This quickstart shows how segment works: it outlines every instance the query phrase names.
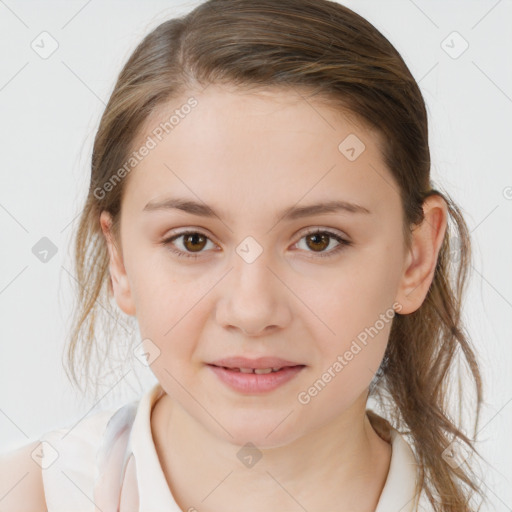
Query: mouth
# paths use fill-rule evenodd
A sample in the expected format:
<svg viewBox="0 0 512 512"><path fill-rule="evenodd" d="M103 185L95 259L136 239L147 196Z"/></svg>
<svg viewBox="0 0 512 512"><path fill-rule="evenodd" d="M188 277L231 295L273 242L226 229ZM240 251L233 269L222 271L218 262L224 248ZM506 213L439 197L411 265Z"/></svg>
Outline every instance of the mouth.
<svg viewBox="0 0 512 512"><path fill-rule="evenodd" d="M241 370L279 370L286 367L306 366L298 362L270 356L255 358L249 358L241 356L234 356L216 360L208 364L228 369Z"/></svg>
<svg viewBox="0 0 512 512"><path fill-rule="evenodd" d="M304 369L306 365L280 359L276 358L262 358L250 360L246 358L228 358L230 359L219 360L207 365L220 380L220 381L231 389L241 393L250 394L257 394L272 391L283 385L291 380Z"/></svg>
<svg viewBox="0 0 512 512"><path fill-rule="evenodd" d="M278 372L286 368L294 368L297 366L303 366L305 365L288 366L273 368L235 368L213 365L211 366L216 366L220 368L224 368L225 370L247 374L251 373L258 374L258 375Z"/></svg>

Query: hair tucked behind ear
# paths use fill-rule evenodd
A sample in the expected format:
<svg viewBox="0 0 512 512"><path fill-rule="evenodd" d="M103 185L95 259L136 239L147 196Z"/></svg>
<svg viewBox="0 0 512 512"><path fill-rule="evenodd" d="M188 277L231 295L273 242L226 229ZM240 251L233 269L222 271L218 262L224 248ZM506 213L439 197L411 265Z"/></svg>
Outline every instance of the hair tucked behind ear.
<svg viewBox="0 0 512 512"><path fill-rule="evenodd" d="M464 362L475 391L474 430L476 434L482 397L481 380L475 356L461 319L462 299L470 262L470 239L462 214L447 194L437 191L430 179L430 159L426 108L419 87L396 49L373 25L346 7L326 0L209 0L185 16L162 23L138 45L121 72L102 117L94 142L89 190L75 238L77 302L68 353L70 376L79 387L77 371L81 369L88 388L92 354L105 354L116 341L110 335L116 313L109 300L112 292L108 270L108 255L98 219L104 209L113 216L116 240L123 192L130 174L112 187L108 187L126 161L143 126L151 112L207 84L220 83L246 88L286 87L308 95L356 118L380 134L382 158L395 179L403 206L405 241L410 241L411 227L423 221L423 200L434 192L444 197L449 206L449 226L439 254L433 282L422 306L413 313L394 317L387 350L372 391L393 426L409 437L422 471L418 486L425 490L436 512L465 512L476 509L468 504L470 496L478 497L479 489L468 458L462 465L450 464L445 451L450 445L474 450L473 441L462 432L462 420L451 417L454 405L462 409L462 397L456 364ZM106 326L108 337L100 342L94 337L99 325ZM458 401L449 404L451 385L459 388ZM457 253L451 246L458 240Z"/></svg>

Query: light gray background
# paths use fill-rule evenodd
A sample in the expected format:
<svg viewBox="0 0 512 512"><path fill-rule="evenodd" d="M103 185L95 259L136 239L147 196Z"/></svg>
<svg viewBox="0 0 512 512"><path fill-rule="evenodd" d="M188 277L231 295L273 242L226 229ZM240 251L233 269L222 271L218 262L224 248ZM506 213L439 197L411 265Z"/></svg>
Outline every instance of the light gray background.
<svg viewBox="0 0 512 512"><path fill-rule="evenodd" d="M72 424L85 415L135 399L157 380L146 367L135 367L97 403L85 403L72 391L60 366L70 311L72 263L67 249L88 184L90 156L95 129L121 67L142 36L166 19L189 11L200 2L156 1L32 1L0 0L0 131L1 151L0 226L0 310L1 314L0 401L0 453L36 440L46 430ZM512 168L510 156L512 129L512 69L510 63L512 44L512 1L359 0L341 2L367 18L398 48L422 89L429 113L433 177L462 207L473 238L475 256L464 314L482 364L486 394L479 448L490 463L486 473L489 496L496 511L512 510L512 402L512 241ZM30 47L45 30L59 43L56 51L45 60ZM45 264L35 257L31 248L43 237L48 237L58 248L57 254ZM455 58L466 40L469 48Z"/></svg>

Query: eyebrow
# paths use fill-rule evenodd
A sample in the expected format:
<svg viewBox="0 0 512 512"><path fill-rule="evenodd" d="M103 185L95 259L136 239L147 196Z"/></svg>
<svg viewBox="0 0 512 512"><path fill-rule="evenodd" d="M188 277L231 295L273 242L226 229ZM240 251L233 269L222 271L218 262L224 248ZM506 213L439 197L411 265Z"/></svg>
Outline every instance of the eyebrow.
<svg viewBox="0 0 512 512"><path fill-rule="evenodd" d="M357 214L371 214L371 211L361 205L341 200L333 200L320 203L302 206L295 206L289 207L283 210L276 216L276 220L294 220L315 215L342 212ZM143 209L144 212L176 209L191 214L209 218L214 217L221 218L214 209L206 204L183 198L168 198L158 201L149 201Z"/></svg>

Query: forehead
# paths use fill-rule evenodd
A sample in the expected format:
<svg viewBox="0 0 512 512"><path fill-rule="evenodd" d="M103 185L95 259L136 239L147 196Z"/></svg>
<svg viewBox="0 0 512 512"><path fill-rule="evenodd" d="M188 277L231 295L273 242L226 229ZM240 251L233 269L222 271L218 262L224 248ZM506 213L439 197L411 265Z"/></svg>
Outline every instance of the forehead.
<svg viewBox="0 0 512 512"><path fill-rule="evenodd" d="M393 180L384 166L379 146L380 138L354 117L292 89L270 89L255 91L243 91L211 84L205 91L182 96L160 108L149 117L134 147L135 151L150 140L152 148L130 173L125 197L137 211L142 211L148 201L174 194L202 200L209 204L219 204L229 198L235 210L253 207L280 209L284 203L293 204L303 199L333 199L338 191L339 198L356 202L377 202L384 208L385 196L393 195L393 190L385 190L385 183L390 187Z"/></svg>

